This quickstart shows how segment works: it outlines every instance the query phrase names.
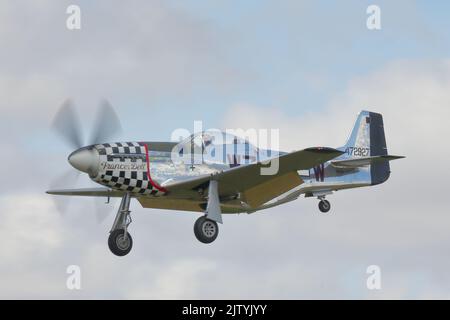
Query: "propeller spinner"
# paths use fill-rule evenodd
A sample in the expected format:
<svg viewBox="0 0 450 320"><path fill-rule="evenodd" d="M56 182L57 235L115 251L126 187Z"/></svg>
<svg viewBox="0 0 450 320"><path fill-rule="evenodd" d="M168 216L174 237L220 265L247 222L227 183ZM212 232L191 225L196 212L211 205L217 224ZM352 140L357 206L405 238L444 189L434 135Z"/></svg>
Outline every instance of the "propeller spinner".
<svg viewBox="0 0 450 320"><path fill-rule="evenodd" d="M68 162L76 169L80 171L88 174L93 177L97 176L98 172L99 160L99 153L95 148L91 147L85 147L77 150L71 153L68 158Z"/></svg>

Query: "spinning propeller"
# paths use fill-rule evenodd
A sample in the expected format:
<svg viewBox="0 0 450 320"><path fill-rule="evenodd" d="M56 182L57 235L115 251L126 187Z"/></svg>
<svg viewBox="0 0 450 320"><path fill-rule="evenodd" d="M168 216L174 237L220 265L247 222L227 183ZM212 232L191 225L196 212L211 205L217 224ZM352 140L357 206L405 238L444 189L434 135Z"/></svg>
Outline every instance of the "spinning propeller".
<svg viewBox="0 0 450 320"><path fill-rule="evenodd" d="M54 180L50 185L52 189L64 187L74 187L78 179L80 172L92 174L92 154L89 146L107 142L122 131L119 119L113 107L105 100L100 103L94 122L94 126L88 141L84 143L83 131L72 100L67 100L62 105L58 111L52 123L52 129L64 139L71 148L76 150L69 155L68 160L71 165L77 170L72 169ZM62 215L67 209L68 199L56 197L54 199L58 210ZM107 215L96 202L97 221L101 222Z"/></svg>
<svg viewBox="0 0 450 320"><path fill-rule="evenodd" d="M94 127L90 138L86 144L83 144L83 138L81 126L78 118L76 114L72 100L67 100L62 105L54 118L52 126L54 130L68 142L72 147L77 149L81 148L85 145L92 145L106 142L121 131L121 125L118 117L112 106L106 100L102 101L98 110L96 118L94 122Z"/></svg>

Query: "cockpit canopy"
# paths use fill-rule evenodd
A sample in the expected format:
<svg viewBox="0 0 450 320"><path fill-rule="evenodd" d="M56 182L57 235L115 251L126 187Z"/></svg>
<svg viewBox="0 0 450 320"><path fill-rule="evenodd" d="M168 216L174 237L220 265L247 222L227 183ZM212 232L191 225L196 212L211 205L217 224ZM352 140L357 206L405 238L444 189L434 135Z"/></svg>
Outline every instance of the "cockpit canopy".
<svg viewBox="0 0 450 320"><path fill-rule="evenodd" d="M248 141L237 136L226 132L216 131L204 131L198 133L192 134L181 142L181 144L193 144L199 147L203 146L205 148L211 145L220 146L226 144L245 144L252 145Z"/></svg>
<svg viewBox="0 0 450 320"><path fill-rule="evenodd" d="M191 135L179 143L174 150L180 158L183 158L183 162L189 161L202 162L210 162L226 164L236 164L251 163L257 160L258 154L258 148L253 145L246 140L230 133L218 131L203 131Z"/></svg>

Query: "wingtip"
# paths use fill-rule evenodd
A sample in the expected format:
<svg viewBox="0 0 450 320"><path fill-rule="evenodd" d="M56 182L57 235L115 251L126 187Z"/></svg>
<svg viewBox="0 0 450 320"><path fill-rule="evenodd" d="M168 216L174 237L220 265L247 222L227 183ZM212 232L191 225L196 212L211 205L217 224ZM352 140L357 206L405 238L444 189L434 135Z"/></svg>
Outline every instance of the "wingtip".
<svg viewBox="0 0 450 320"><path fill-rule="evenodd" d="M387 160L394 160L406 158L406 156L389 155L388 155L382 157L389 159Z"/></svg>
<svg viewBox="0 0 450 320"><path fill-rule="evenodd" d="M48 190L44 192L47 194L54 195L58 195L58 190Z"/></svg>

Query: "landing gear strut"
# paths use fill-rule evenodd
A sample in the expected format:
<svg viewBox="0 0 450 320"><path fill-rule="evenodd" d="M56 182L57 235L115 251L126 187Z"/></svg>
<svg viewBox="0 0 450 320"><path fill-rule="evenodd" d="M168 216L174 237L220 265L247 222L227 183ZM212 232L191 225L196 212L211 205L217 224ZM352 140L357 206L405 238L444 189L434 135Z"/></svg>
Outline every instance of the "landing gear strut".
<svg viewBox="0 0 450 320"><path fill-rule="evenodd" d="M194 226L194 233L196 237L200 242L205 243L210 243L214 241L217 237L219 232L218 224L214 221L209 219L205 216L201 216L203 217L198 218L195 223Z"/></svg>
<svg viewBox="0 0 450 320"><path fill-rule="evenodd" d="M211 243L217 238L219 231L218 223L222 223L222 212L221 212L219 195L218 186L218 182L215 180L210 180L208 188L208 198L206 210L205 215L201 217L195 222L194 227L194 233L196 237L200 242L205 243Z"/></svg>
<svg viewBox="0 0 450 320"><path fill-rule="evenodd" d="M329 201L325 200L325 197L318 197L318 198L320 201L318 205L319 209L322 213L326 213L330 210L331 206Z"/></svg>
<svg viewBox="0 0 450 320"><path fill-rule="evenodd" d="M129 193L126 193L123 197L108 239L108 245L112 253L118 256L125 256L131 251L133 243L131 235L127 231L128 226L132 221L129 210L131 197Z"/></svg>

